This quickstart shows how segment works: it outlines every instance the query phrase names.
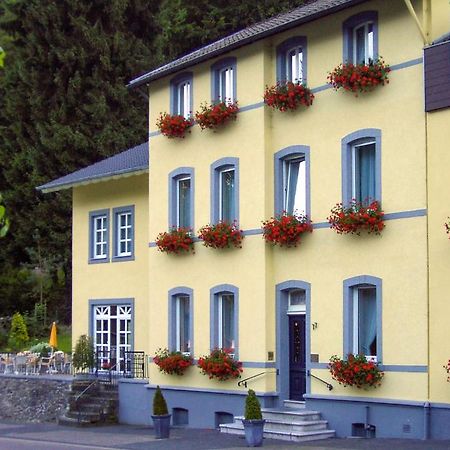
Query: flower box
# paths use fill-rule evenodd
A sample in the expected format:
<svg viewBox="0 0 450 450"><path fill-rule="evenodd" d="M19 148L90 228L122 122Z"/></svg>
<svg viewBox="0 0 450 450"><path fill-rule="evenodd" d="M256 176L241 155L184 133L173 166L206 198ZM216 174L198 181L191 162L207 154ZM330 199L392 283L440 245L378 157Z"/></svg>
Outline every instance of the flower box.
<svg viewBox="0 0 450 450"><path fill-rule="evenodd" d="M381 371L376 362L368 361L364 355L357 355L349 354L346 361L335 355L332 356L328 365L332 378L345 387L348 386L354 386L358 388L367 388L380 386L385 373Z"/></svg>
<svg viewBox="0 0 450 450"><path fill-rule="evenodd" d="M283 247L295 247L300 243L303 233L308 232L312 232L313 229L310 221L306 215L292 215L284 213L263 222L262 230L263 232L263 238L269 243Z"/></svg>
<svg viewBox="0 0 450 450"><path fill-rule="evenodd" d="M237 360L231 355L232 351L231 349L213 349L210 354L199 358L198 362L198 366L201 370L202 375L206 375L211 379L215 378L220 381L224 381L230 379L235 379L240 378L242 371L243 371L241 362Z"/></svg>
<svg viewBox="0 0 450 450"><path fill-rule="evenodd" d="M186 228L178 227L173 227L167 232L159 233L156 239L156 244L158 248L161 252L177 254L181 253L185 253L190 251L194 252L194 242L191 236L191 230Z"/></svg>
<svg viewBox="0 0 450 450"><path fill-rule="evenodd" d="M157 127L163 135L169 138L184 138L186 133L190 132L190 128L194 125L194 120L190 117L186 118L182 115L171 115L167 113L160 113L159 117L156 124Z"/></svg>
<svg viewBox="0 0 450 450"><path fill-rule="evenodd" d="M236 120L239 109L237 102L232 103L221 102L210 105L204 104L200 105L200 110L195 113L195 118L201 129L216 129L222 126L232 120Z"/></svg>
<svg viewBox="0 0 450 450"><path fill-rule="evenodd" d="M308 107L312 105L314 97L310 89L305 86L305 85L288 81L289 82L279 82L275 85L271 87L267 86L264 95L264 101L270 108L277 109L280 111L296 110L300 106Z"/></svg>
<svg viewBox="0 0 450 450"><path fill-rule="evenodd" d="M342 63L335 68L328 76L328 82L336 90L342 88L347 91L355 93L356 94L371 91L378 86L381 86L389 83L388 74L391 70L389 66L382 59L378 59L368 64L362 64Z"/></svg>
<svg viewBox="0 0 450 450"><path fill-rule="evenodd" d="M384 214L378 201L372 201L367 207L363 203L352 200L348 206L345 206L341 203L336 204L331 210L331 214L327 219L333 229L339 234L355 234L360 235L361 230L364 230L370 233L380 234L385 227L384 220Z"/></svg>
<svg viewBox="0 0 450 450"><path fill-rule="evenodd" d="M180 352L174 351L169 352L167 348L163 349L158 349L152 361L158 366L160 371L167 374L172 375L178 375L182 376L187 368L193 365L193 359L190 355L184 354Z"/></svg>
<svg viewBox="0 0 450 450"><path fill-rule="evenodd" d="M244 237L243 231L238 228L236 223L234 221L232 224L220 221L216 224L205 225L198 231L198 238L203 241L204 246L218 249L229 248L233 246L237 248L242 248L242 241Z"/></svg>

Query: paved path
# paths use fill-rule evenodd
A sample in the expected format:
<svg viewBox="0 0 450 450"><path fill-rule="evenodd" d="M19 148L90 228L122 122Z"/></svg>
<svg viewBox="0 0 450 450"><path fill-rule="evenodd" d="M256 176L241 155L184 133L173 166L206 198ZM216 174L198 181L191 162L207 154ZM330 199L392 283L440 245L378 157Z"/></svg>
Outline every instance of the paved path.
<svg viewBox="0 0 450 450"><path fill-rule="evenodd" d="M20 424L2 421L0 425L0 450L138 450L142 449L151 450L208 450L221 449L236 450L246 448L245 440L240 437L221 434L215 430L183 429L172 429L170 440L155 440L153 436L153 430L143 427L119 425L91 428L73 428L60 426L53 424ZM302 444L270 440L266 439L263 449L270 450L296 449L315 450L340 449L353 450L378 450L382 449L397 450L450 450L450 441L424 441L397 439L331 439Z"/></svg>

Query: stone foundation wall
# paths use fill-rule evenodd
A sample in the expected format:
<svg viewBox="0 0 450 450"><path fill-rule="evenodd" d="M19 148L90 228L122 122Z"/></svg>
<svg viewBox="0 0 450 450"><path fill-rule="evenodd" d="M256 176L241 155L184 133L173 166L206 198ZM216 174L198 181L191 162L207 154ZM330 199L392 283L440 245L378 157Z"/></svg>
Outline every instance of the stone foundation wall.
<svg viewBox="0 0 450 450"><path fill-rule="evenodd" d="M0 419L5 419L22 422L48 422L55 421L57 417L63 413L66 407L68 395L72 381L71 377L62 378L55 376L31 376L7 375L0 375Z"/></svg>

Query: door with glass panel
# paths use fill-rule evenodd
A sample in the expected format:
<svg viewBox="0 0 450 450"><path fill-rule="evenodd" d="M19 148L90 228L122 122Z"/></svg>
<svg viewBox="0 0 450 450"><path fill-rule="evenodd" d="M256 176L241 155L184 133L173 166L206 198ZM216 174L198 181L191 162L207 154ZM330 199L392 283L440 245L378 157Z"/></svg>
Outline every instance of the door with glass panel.
<svg viewBox="0 0 450 450"><path fill-rule="evenodd" d="M110 369L116 371L126 372L128 369L128 354L131 350L131 316L132 310L130 305L103 305L94 307L94 344L99 363L99 368Z"/></svg>

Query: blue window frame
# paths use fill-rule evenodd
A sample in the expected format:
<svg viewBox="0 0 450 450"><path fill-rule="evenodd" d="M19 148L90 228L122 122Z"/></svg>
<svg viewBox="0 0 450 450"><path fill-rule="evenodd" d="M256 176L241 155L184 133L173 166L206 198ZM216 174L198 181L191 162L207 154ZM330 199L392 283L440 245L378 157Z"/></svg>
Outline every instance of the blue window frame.
<svg viewBox="0 0 450 450"><path fill-rule="evenodd" d="M355 354L363 354L369 359L376 361L380 363L382 360L382 280L376 277L365 275L351 278L344 281L344 357L350 353Z"/></svg>
<svg viewBox="0 0 450 450"><path fill-rule="evenodd" d="M236 158L224 158L214 162L211 166L211 221L215 223L222 221L230 223L234 221L239 221L239 160Z"/></svg>
<svg viewBox="0 0 450 450"><path fill-rule="evenodd" d="M344 61L356 64L368 64L378 58L378 13L375 11L366 11L355 15L346 20L343 24L343 57Z"/></svg>
<svg viewBox="0 0 450 450"><path fill-rule="evenodd" d="M186 287L179 287L169 290L169 347L170 351L176 351L193 354L194 350L193 341L193 289Z"/></svg>
<svg viewBox="0 0 450 450"><path fill-rule="evenodd" d="M105 209L106 210L100 210L89 212L89 263L104 263L110 261L109 256L109 210Z"/></svg>
<svg viewBox="0 0 450 450"><path fill-rule="evenodd" d="M174 227L172 226L194 229L194 169L189 167L183 167L172 171L169 175L169 227Z"/></svg>
<svg viewBox="0 0 450 450"><path fill-rule="evenodd" d="M229 103L236 101L237 79L237 65L235 57L228 57L218 61L211 66L212 91L211 93L212 101L217 102L221 101Z"/></svg>
<svg viewBox="0 0 450 450"><path fill-rule="evenodd" d="M193 107L193 75L189 72L184 72L173 78L170 83L171 89L171 113L174 115L181 115L187 118L191 115Z"/></svg>
<svg viewBox="0 0 450 450"><path fill-rule="evenodd" d="M343 203L348 204L353 199L359 202L366 203L375 200L381 201L381 130L375 129L363 129L348 135L342 139L342 189Z"/></svg>
<svg viewBox="0 0 450 450"><path fill-rule="evenodd" d="M134 205L116 208L113 209L113 262L134 260L135 236L135 210Z"/></svg>
<svg viewBox="0 0 450 450"><path fill-rule="evenodd" d="M300 145L288 147L277 152L274 156L274 170L275 214L280 214L284 211L290 214L296 213L310 215L310 152L309 147Z"/></svg>
<svg viewBox="0 0 450 450"><path fill-rule="evenodd" d="M289 39L280 44L277 48L277 81L291 81L306 84L307 78L307 42L306 37L301 36L297 36Z"/></svg>
<svg viewBox="0 0 450 450"><path fill-rule="evenodd" d="M217 348L230 349L236 358L238 357L238 313L239 291L237 287L227 284L216 286L210 290L210 329L211 333L210 338L211 349Z"/></svg>

